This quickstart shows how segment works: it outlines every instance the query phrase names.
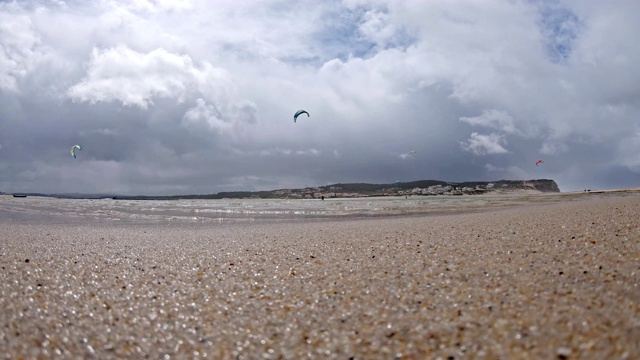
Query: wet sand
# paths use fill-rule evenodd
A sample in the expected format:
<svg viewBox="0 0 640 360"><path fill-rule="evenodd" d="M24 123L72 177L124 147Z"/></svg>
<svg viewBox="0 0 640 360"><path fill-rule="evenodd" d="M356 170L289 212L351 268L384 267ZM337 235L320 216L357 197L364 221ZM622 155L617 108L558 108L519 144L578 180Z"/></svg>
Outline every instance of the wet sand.
<svg viewBox="0 0 640 360"><path fill-rule="evenodd" d="M541 205L481 213L440 216L417 216L341 221L188 225L41 224L0 221L0 345L2 358L132 358L297 359L301 358L370 359L478 358L497 359L571 359L640 358L640 196L634 195L580 202Z"/></svg>

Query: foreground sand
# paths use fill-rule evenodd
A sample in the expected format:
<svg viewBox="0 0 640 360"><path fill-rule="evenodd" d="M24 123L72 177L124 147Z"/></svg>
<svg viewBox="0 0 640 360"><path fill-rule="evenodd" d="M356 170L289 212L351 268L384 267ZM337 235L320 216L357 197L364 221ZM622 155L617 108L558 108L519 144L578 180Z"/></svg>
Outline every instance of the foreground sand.
<svg viewBox="0 0 640 360"><path fill-rule="evenodd" d="M272 359L325 358L387 359L460 358L517 359L640 358L640 196L633 195L620 198L463 215L407 217L369 220L191 226L183 225L46 225L0 222L0 356L13 359L42 357L95 358L149 357L154 358Z"/></svg>

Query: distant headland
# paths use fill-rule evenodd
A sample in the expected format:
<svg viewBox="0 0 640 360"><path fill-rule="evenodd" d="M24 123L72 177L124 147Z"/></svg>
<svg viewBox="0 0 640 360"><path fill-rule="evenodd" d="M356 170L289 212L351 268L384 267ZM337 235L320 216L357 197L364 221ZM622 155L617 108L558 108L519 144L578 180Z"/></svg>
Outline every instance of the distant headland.
<svg viewBox="0 0 640 360"><path fill-rule="evenodd" d="M316 199L397 196L411 196L416 195L427 196L431 195L450 196L473 195L492 193L498 194L520 192L561 192L555 181L550 179L535 179L533 180L503 180L487 182L476 181L470 182L451 182L435 180L423 180L407 182L398 182L386 184L352 183L341 183L323 186L292 189L282 189L262 191L243 191L223 192L201 195L180 195L158 196L97 194L92 195L82 194L61 194L17 193L13 195L21 196L41 196L65 198L76 198L93 199L110 198L118 200L167 200L190 199Z"/></svg>

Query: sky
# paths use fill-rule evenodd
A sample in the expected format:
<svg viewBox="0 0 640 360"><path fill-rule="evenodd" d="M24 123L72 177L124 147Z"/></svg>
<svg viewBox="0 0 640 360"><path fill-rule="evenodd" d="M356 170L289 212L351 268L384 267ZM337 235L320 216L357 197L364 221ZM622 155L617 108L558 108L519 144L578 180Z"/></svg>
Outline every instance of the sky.
<svg viewBox="0 0 640 360"><path fill-rule="evenodd" d="M455 182L540 179L554 179L562 191L640 187L640 42L640 1L558 0L396 0L93 0L0 0L0 192L97 193L140 195L208 194L227 191L297 188L352 182L383 183L429 179ZM74 144L82 145L74 160L69 151ZM296 110L307 110L306 114L293 121Z"/></svg>

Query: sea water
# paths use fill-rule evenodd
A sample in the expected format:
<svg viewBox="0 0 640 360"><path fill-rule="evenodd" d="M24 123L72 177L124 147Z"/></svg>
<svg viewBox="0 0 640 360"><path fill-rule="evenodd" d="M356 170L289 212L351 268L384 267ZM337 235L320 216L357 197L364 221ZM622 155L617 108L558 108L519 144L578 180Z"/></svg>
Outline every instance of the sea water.
<svg viewBox="0 0 640 360"><path fill-rule="evenodd" d="M468 212L495 211L523 206L586 199L586 194L569 194L563 193L541 194L515 194L448 196L370 197L363 198L287 199L221 199L143 200L89 199L67 199L31 196L24 198L16 198L9 196L0 196L0 220L60 222L89 222L93 221L108 222L159 223L182 222L201 223L263 221L288 221L356 218L367 217L407 215L441 215Z"/></svg>

